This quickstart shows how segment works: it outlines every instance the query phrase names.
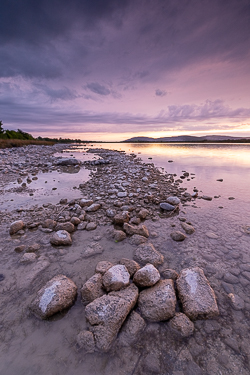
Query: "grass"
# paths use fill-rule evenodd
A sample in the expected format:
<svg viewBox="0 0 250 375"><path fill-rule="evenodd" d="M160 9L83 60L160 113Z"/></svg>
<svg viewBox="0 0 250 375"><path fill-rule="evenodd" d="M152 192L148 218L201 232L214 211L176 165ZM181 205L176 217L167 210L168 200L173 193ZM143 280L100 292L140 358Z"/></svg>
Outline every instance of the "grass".
<svg viewBox="0 0 250 375"><path fill-rule="evenodd" d="M0 149L10 148L15 147L21 147L29 145L51 145L51 146L55 143L53 142L47 141L29 140L10 139L0 139Z"/></svg>

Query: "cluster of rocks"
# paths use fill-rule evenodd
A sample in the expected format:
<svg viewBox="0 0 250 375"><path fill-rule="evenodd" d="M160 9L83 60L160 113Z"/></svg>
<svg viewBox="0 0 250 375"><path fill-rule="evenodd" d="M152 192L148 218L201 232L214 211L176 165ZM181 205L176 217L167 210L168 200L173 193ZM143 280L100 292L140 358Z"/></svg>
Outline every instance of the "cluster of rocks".
<svg viewBox="0 0 250 375"><path fill-rule="evenodd" d="M100 225L114 224L115 230L113 234L115 242L122 240L129 236L134 235L148 237L147 231L143 226L143 220L150 219L157 221L161 217L168 217L179 213L180 204L184 205L196 198L196 191L193 196L186 192L186 188L181 188L180 184L189 174L185 171L181 179L175 179L175 175L160 172L152 163L143 163L135 154L127 155L122 152L99 149L92 149L88 151L96 154L101 159L81 163L87 168L91 170L91 180L81 183L78 188L83 197L71 200L63 199L57 204L46 204L25 209L18 209L11 217L17 221L22 220L25 224L25 228L31 229L38 228L44 232L54 231L59 232L53 236L52 245L71 244L71 233L75 230L94 230ZM61 149L52 147L41 167L47 165L50 170L69 165L76 167L80 166L81 162L73 158L55 157L51 153ZM171 234L172 240L180 241L184 240L187 234L191 234L195 229L189 223L181 223L183 231L176 230ZM33 151L38 160L29 171L31 175L37 173L40 167L39 161L47 150L47 146L40 147L41 151L30 149L31 162ZM0 222L8 221L8 216L5 212L0 215ZM27 174L27 170L24 167L22 173ZM19 149L17 154L25 152ZM20 157L20 165L24 162Z"/></svg>
<svg viewBox="0 0 250 375"><path fill-rule="evenodd" d="M219 314L215 296L213 291L202 270L197 267L182 270L179 275L173 270L158 271L157 266L163 262L163 257L151 245L151 249L147 249L148 245L143 244L139 247L135 253L134 259L140 260L141 267L137 261L123 258L115 265L107 261L102 261L97 264L94 275L81 287L81 298L85 308L85 316L90 328L80 332L77 337L77 344L88 353L96 351L108 352L120 331L119 339L126 345L130 345L137 341L148 322L160 322L167 321L174 334L180 337L187 337L193 334L194 328L193 320L213 318ZM63 275L58 275L52 279L42 288L38 292L30 307L34 314L42 319L46 319L54 314L72 306L76 298L78 288L72 280Z"/></svg>

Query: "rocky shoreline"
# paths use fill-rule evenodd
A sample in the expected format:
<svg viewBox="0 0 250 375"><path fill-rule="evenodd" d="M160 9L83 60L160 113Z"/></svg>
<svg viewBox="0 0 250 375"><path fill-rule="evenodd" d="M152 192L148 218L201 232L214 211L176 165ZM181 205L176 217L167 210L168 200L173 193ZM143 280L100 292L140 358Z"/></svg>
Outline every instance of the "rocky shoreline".
<svg viewBox="0 0 250 375"><path fill-rule="evenodd" d="M151 163L145 163L135 154L127 155L119 151L99 149L88 150L98 159L84 161L69 157L55 157L54 152L63 152L65 145L59 145L52 147L27 146L28 148L1 151L1 186L3 197L5 184L15 180L18 184L17 193L30 194L29 183L42 172L90 169L90 179L76 186L80 198L65 197L56 203L49 203L19 208L12 211L0 210L0 222L3 240L0 246L2 268L0 278L5 307L3 320L5 328L17 321L30 332L32 326L39 326L39 331L46 329L46 321L34 317L49 318L48 322L53 332L53 327L72 325L67 338L77 350L77 355L94 356L101 367L102 360L97 351L109 353L109 365L100 373L108 374L112 367L119 373L121 365L125 374L212 374L214 370L223 368L225 374L231 374L231 370L221 360L213 364L209 347L200 354L197 345L211 333L221 332L222 351L228 356L228 347L236 346L226 338L225 327L228 321L241 313L248 317L250 301L240 293L239 285L248 288L248 259L245 255L237 257L235 252L234 265L239 261L241 266L238 276L231 272L231 261L226 259L228 253L218 246L223 262L206 247L206 240L213 246L219 239L215 227L208 227L205 236L198 220L187 218L185 207L196 208L197 189L190 195L182 185L182 181L191 177L186 170L180 177L162 172ZM12 319L6 315L20 301L24 313ZM172 287L169 305L164 308L160 294ZM240 373L245 374L240 356L233 359ZM91 358L82 371L78 365L79 373L90 374ZM148 342L143 349L144 338L152 336L155 341L155 347ZM84 312L86 318L73 325L75 313L79 318ZM160 353L168 353L174 358L174 364ZM248 233L241 233L237 237L243 241ZM104 311L117 311L114 315L105 315ZM11 346L11 340L5 339L6 347ZM164 372L165 366L169 366L169 372ZM68 312L64 318L65 307ZM157 297L161 303L157 305ZM183 346L187 345L186 353Z"/></svg>

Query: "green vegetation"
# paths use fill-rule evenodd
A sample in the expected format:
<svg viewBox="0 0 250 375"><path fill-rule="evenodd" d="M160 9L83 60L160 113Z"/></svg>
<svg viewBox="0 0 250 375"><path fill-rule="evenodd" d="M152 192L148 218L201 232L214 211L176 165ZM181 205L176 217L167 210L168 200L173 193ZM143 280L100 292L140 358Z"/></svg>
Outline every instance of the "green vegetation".
<svg viewBox="0 0 250 375"><path fill-rule="evenodd" d="M23 140L34 140L33 136L30 134L23 131L19 129L17 131L11 130L4 130L2 121L0 121L0 139L13 139L18 140L16 139Z"/></svg>

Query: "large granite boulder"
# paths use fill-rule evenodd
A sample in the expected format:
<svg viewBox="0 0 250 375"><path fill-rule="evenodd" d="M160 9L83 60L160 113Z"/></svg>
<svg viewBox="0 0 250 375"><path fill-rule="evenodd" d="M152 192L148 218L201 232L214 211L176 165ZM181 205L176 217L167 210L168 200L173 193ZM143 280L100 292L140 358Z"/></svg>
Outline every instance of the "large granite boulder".
<svg viewBox="0 0 250 375"><path fill-rule="evenodd" d="M160 279L160 274L158 270L151 264L148 264L136 272L133 278L133 281L137 286L142 287L149 287L155 285Z"/></svg>
<svg viewBox="0 0 250 375"><path fill-rule="evenodd" d="M102 287L102 277L101 273L97 273L91 277L83 286L81 290L82 302L86 305L105 294L105 293Z"/></svg>
<svg viewBox="0 0 250 375"><path fill-rule="evenodd" d="M69 233L65 230L59 230L53 234L50 240L50 243L53 245L58 246L62 245L67 246L72 244L72 239Z"/></svg>
<svg viewBox="0 0 250 375"><path fill-rule="evenodd" d="M141 264L146 265L147 263L151 263L152 264L156 267L163 263L164 262L164 258L162 254L156 250L152 244L150 243L145 243L147 244L142 244L135 250L134 255L134 260Z"/></svg>
<svg viewBox="0 0 250 375"><path fill-rule="evenodd" d="M214 292L204 274L203 270L197 267L193 268L189 268L182 270L179 276L176 281L177 285L178 293L183 306L183 312L191 319L201 319L212 318L218 315L219 312Z"/></svg>
<svg viewBox="0 0 250 375"><path fill-rule="evenodd" d="M32 303L30 308L35 315L43 319L45 319L71 306L74 302L76 297L77 291L77 287L74 282L70 279L63 275L57 275L45 284L38 292L36 297Z"/></svg>
<svg viewBox="0 0 250 375"><path fill-rule="evenodd" d="M173 280L168 279L166 280L160 280L157 284L150 288L144 290L140 293L138 301L138 306L143 317L144 318L150 321L157 322L167 320L171 318L175 315L176 299Z"/></svg>
<svg viewBox="0 0 250 375"><path fill-rule="evenodd" d="M110 268L109 268L103 276L103 282L104 288L108 291L115 291L120 290L120 289L129 285L129 282L130 276L125 266L123 265L116 265Z"/></svg>
<svg viewBox="0 0 250 375"><path fill-rule="evenodd" d="M110 349L124 321L137 302L138 296L138 289L133 283L130 286L122 290L116 292L112 292L95 300L86 306L85 313L86 318L90 325L90 330L94 336L97 349L101 351L106 352Z"/></svg>

